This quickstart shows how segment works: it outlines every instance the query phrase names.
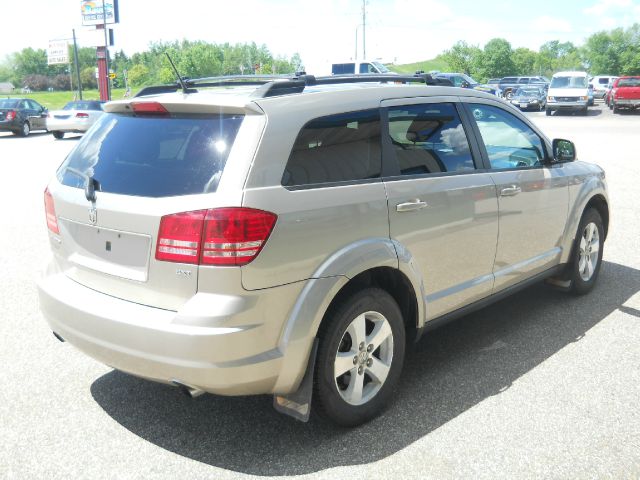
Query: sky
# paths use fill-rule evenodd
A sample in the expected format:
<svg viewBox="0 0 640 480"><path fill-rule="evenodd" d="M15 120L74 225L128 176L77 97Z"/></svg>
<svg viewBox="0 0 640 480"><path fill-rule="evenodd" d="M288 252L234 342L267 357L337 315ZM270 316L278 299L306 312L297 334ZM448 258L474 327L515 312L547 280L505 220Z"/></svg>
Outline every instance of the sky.
<svg viewBox="0 0 640 480"><path fill-rule="evenodd" d="M570 41L579 46L594 32L640 23L640 0L538 0L534 2L439 0L366 0L366 25L363 29L363 0L236 0L193 0L186 2L163 0L119 0L120 23L114 26L115 46L111 49L122 50L129 55L146 49L150 42L188 39L219 43L249 43L265 44L274 55L289 57L296 52L300 54L308 72L312 74L313 66L353 58L357 52L362 57L362 31L366 31L366 58L398 63L410 63L433 58L460 40L482 47L492 38L506 38L514 48L526 47L537 51L544 42L551 40ZM70 38L74 27L82 47L83 33L95 27L81 27L80 0L31 0L25 4L10 0L1 0L0 17L0 62L7 55L27 47L47 49L48 40Z"/></svg>

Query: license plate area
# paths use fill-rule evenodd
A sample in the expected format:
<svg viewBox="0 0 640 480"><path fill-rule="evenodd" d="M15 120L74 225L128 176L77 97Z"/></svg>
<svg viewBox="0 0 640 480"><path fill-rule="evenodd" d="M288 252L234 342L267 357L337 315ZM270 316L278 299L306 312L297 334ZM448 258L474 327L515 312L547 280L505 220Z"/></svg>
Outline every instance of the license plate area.
<svg viewBox="0 0 640 480"><path fill-rule="evenodd" d="M526 103L520 103L520 108L527 108L528 104Z"/></svg>
<svg viewBox="0 0 640 480"><path fill-rule="evenodd" d="M110 275L132 280L144 282L148 277L148 273L151 239L149 235L120 231L76 222L68 219L60 218L59 225L63 246L68 255L68 261L76 265Z"/></svg>

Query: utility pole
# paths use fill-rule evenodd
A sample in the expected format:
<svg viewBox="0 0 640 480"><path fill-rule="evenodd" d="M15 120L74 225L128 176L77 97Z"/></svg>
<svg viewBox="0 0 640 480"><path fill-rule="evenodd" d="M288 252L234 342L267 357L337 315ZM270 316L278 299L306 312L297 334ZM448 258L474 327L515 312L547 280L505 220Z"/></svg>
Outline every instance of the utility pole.
<svg viewBox="0 0 640 480"><path fill-rule="evenodd" d="M363 59L367 60L366 59L366 7L366 0L363 0L362 11L362 16L363 18L362 22L363 30L363 39L362 43L363 43L362 47L363 51Z"/></svg>
<svg viewBox="0 0 640 480"><path fill-rule="evenodd" d="M106 77L107 75L106 82L106 88L107 100L110 100L110 80L109 73L110 75L109 64L109 56L108 45L109 47L108 36L106 14L105 4L104 0L102 0L102 7L103 25L105 44L105 57Z"/></svg>

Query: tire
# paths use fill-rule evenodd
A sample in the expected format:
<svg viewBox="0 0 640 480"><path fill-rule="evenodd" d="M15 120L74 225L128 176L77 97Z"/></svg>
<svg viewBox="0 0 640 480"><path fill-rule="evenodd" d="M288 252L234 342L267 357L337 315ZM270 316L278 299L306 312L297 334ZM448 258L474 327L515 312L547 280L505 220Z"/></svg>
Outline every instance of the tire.
<svg viewBox="0 0 640 480"><path fill-rule="evenodd" d="M588 107L586 107L581 111L581 115L586 116L588 115Z"/></svg>
<svg viewBox="0 0 640 480"><path fill-rule="evenodd" d="M64 132L58 131L53 131L52 133L55 139L63 139L65 134Z"/></svg>
<svg viewBox="0 0 640 480"><path fill-rule="evenodd" d="M551 114L551 110L547 108L545 110L546 116L550 116Z"/></svg>
<svg viewBox="0 0 640 480"><path fill-rule="evenodd" d="M614 114L618 114L620 113L620 109L614 104L612 108L612 110Z"/></svg>
<svg viewBox="0 0 640 480"><path fill-rule="evenodd" d="M504 95L505 98L510 101L512 99L513 95L513 91L511 90L507 90Z"/></svg>
<svg viewBox="0 0 640 480"><path fill-rule="evenodd" d="M19 136L23 137L27 137L30 133L30 127L29 123L25 121L22 126L20 131L19 132Z"/></svg>
<svg viewBox="0 0 640 480"><path fill-rule="evenodd" d="M329 311L319 331L319 344L314 383L314 397L318 402L317 412L340 426L353 426L361 424L379 415L390 402L402 370L405 350L405 328L401 312L395 300L384 290L377 288L367 288L352 295ZM335 376L336 368L344 369L344 373ZM384 379L375 378L384 374Z"/></svg>
<svg viewBox="0 0 640 480"><path fill-rule="evenodd" d="M568 266L569 272L568 278L571 280L570 292L577 295L583 295L589 292L595 286L600 269L603 255L604 233L602 218L597 210L590 208L584 212L577 231L572 253L572 260Z"/></svg>

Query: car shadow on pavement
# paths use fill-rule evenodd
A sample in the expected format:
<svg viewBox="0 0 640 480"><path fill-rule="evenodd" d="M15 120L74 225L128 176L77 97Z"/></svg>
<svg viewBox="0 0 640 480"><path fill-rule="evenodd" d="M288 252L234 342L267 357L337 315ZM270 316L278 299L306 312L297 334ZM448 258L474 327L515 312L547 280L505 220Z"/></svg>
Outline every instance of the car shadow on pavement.
<svg viewBox="0 0 640 480"><path fill-rule="evenodd" d="M50 135L50 133L45 131L38 131L36 132L30 132L30 133L27 137L23 137L18 135L14 135L13 133L8 132L7 131L5 135L0 135L0 139L4 141L11 139L20 140L27 140L28 138L35 137Z"/></svg>
<svg viewBox="0 0 640 480"><path fill-rule="evenodd" d="M640 290L640 270L604 261L598 284L590 295L578 297L559 292L543 284L534 285L513 296L426 334L413 350L409 351L394 403L382 416L365 425L351 429L339 428L313 415L306 425L275 412L268 396L240 397L230 398L210 395L189 399L174 388L142 380L114 370L92 383L91 392L95 400L112 418L134 434L166 450L216 467L254 475L297 475L315 472L333 467L376 462L403 449L487 398L501 393L520 377L572 342L580 341L586 332L624 304L633 295Z"/></svg>
<svg viewBox="0 0 640 480"><path fill-rule="evenodd" d="M589 117L593 117L602 115L603 113L602 109L597 107L591 106L587 111L586 115L578 112L566 111L562 111L560 110L553 112L552 116L566 116Z"/></svg>

